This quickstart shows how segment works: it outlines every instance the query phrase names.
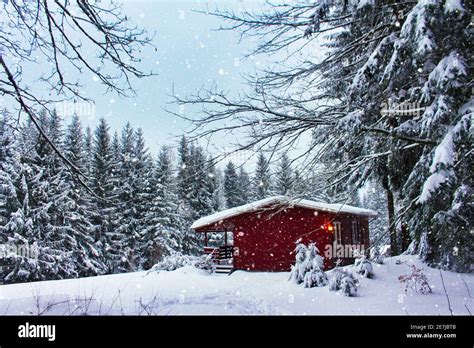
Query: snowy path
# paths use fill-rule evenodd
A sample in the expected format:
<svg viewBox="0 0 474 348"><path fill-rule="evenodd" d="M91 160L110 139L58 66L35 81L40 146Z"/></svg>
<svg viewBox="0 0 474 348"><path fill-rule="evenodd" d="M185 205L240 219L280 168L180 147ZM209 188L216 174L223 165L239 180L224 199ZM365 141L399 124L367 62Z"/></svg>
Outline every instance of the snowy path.
<svg viewBox="0 0 474 348"><path fill-rule="evenodd" d="M439 271L421 264L414 256L403 256L385 260L385 265L375 265L375 279L361 279L357 297L345 297L341 293L329 291L328 287L307 289L287 281L288 273L253 273L238 271L229 276L214 275L189 267L170 272L153 273L141 272L77 279L0 286L0 314L116 314L166 315L187 314L244 315L277 314L318 315L347 314L444 315L450 315ZM454 315L467 315L474 312L474 275L442 272ZM394 263L398 258L423 268L433 289L433 293L425 295L410 291L406 293L397 276L410 273L407 265Z"/></svg>

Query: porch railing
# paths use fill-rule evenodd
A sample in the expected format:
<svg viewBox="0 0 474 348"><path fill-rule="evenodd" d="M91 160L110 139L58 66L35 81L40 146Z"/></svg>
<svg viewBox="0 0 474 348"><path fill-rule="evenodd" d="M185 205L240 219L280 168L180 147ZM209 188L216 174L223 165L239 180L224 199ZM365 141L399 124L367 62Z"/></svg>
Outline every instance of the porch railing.
<svg viewBox="0 0 474 348"><path fill-rule="evenodd" d="M233 258L233 246L223 246L219 247L204 247L204 253L207 255L211 255L212 260L217 264L223 263L226 261L228 261Z"/></svg>

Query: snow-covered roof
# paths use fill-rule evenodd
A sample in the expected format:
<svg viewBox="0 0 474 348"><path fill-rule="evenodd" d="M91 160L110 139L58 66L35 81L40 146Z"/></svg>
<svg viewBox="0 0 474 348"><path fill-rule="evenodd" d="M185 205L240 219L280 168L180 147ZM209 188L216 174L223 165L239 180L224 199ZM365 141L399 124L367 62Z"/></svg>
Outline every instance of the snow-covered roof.
<svg viewBox="0 0 474 348"><path fill-rule="evenodd" d="M275 196L273 197L267 198L244 205L232 208L207 216L201 218L197 220L192 224L191 228L195 229L215 223L240 214L255 211L270 205L279 205L292 207L293 206L303 207L316 210L338 213L343 213L373 217L377 216L376 212L372 210L356 207L345 204L332 204L302 199L293 199L283 196Z"/></svg>

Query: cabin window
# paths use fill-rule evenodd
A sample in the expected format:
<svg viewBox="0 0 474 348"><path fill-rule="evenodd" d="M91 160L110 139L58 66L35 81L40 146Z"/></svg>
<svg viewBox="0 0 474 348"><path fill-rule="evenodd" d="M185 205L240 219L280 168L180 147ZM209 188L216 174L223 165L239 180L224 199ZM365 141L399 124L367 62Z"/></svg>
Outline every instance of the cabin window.
<svg viewBox="0 0 474 348"><path fill-rule="evenodd" d="M352 240L353 244L359 244L361 243L360 222L356 220L357 221L352 221Z"/></svg>
<svg viewBox="0 0 474 348"><path fill-rule="evenodd" d="M333 223L334 227L334 239L336 244L342 244L342 234L341 223L339 222L335 222Z"/></svg>

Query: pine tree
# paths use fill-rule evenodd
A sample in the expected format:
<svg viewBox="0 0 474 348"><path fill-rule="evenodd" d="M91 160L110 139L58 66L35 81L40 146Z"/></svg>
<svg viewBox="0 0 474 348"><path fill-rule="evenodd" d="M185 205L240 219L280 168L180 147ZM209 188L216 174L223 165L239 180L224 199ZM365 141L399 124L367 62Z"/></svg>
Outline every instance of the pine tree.
<svg viewBox="0 0 474 348"><path fill-rule="evenodd" d="M7 111L3 111L0 118L0 243L4 246L10 245L25 249L26 251L38 251L33 235L33 226L29 204L29 196L26 178L30 167L21 162L20 144L15 139L13 129L12 118ZM6 283L42 279L40 266L37 258L28 252L23 255L19 253L11 253L0 261L2 268L0 272L0 280Z"/></svg>
<svg viewBox="0 0 474 348"><path fill-rule="evenodd" d="M224 174L224 190L226 201L226 207L229 208L235 207L240 205L241 201L240 199L240 195L239 180L235 165L230 161L229 161L225 169Z"/></svg>
<svg viewBox="0 0 474 348"><path fill-rule="evenodd" d="M83 235L81 230L84 226L79 223L73 227L76 216L69 213L69 208L74 205L71 181L66 180L69 170L47 142L39 134L35 159L34 157L31 162L38 166L39 179L30 185L30 204L33 214L33 220L37 229L37 236L43 252L39 255L44 279L60 279L76 277L80 274L75 258L81 255L82 251L78 243ZM58 114L54 112L50 115L43 111L40 120L41 128L47 133L49 138L62 150L64 149L64 142L62 122Z"/></svg>
<svg viewBox="0 0 474 348"><path fill-rule="evenodd" d="M90 184L92 179L92 174L93 152L93 139L92 132L90 128L91 127L86 127L84 134L84 139L83 143L84 147L84 166L85 170L84 174L88 177L87 183Z"/></svg>
<svg viewBox="0 0 474 348"><path fill-rule="evenodd" d="M225 208L224 184L223 179L222 172L213 165L210 165L208 172L208 176L209 178L207 182L208 187L208 191L212 194L212 204L211 202L212 213L220 211ZM211 161L209 158L208 162L210 163Z"/></svg>
<svg viewBox="0 0 474 348"><path fill-rule="evenodd" d="M118 169L118 198L120 213L120 219L117 227L110 235L113 247L117 254L117 262L116 266L118 272L129 271L133 270L133 253L135 246L137 230L137 222L135 214L135 207L134 205L136 178L135 164L136 160L134 152L135 132L128 122L122 130L120 139Z"/></svg>
<svg viewBox="0 0 474 348"><path fill-rule="evenodd" d="M68 177L69 171L50 146L31 123L27 122L23 129L25 138L20 147L22 154L22 166L25 170L21 172L21 186L19 186L22 197L22 209L10 216L14 219L14 224L7 224L6 228L13 232L15 241L26 246L34 246L37 251L36 256L33 260L22 257L15 258L13 267L4 281L25 281L51 279L60 279L76 277L86 269L92 271L83 273L95 274L95 268L91 265L86 265L82 269L79 262L90 259L81 247L88 246L81 222L88 221L76 215L74 196L74 189ZM63 133L59 116L54 112L50 115L43 111L38 118L39 125L54 143L63 151Z"/></svg>
<svg viewBox="0 0 474 348"><path fill-rule="evenodd" d="M189 203L192 211L193 219L197 219L210 214L213 212L213 191L214 187L209 183L212 183L212 179L209 175L211 172L209 168L211 165L207 161L203 148L197 145L190 145L190 158L189 165L190 173L192 173L192 184L190 188Z"/></svg>
<svg viewBox="0 0 474 348"><path fill-rule="evenodd" d="M268 162L263 153L260 153L258 157L253 184L253 196L254 200L260 200L271 196L271 189L272 185Z"/></svg>
<svg viewBox="0 0 474 348"><path fill-rule="evenodd" d="M308 198L309 194L309 189L307 179L302 176L298 170L295 170L293 176L292 191L292 195L295 195L296 197L303 198Z"/></svg>
<svg viewBox="0 0 474 348"><path fill-rule="evenodd" d="M92 187L96 196L91 213L93 217L92 221L94 226L95 236L95 240L101 243L107 263L108 272L113 272L121 260L120 252L110 243L114 239L113 234L116 228L117 214L117 170L109 132L109 127L105 119L101 118L94 134L94 147Z"/></svg>
<svg viewBox="0 0 474 348"><path fill-rule="evenodd" d="M472 261L468 246L474 242L467 223L473 211L468 202L472 193L468 167L472 167L472 156L469 152L472 105L471 91L467 86L469 79L469 61L473 55L470 34L466 31L471 19L472 7L466 3L436 2L419 2L415 4L405 4L399 10L404 16L381 16L383 10L369 4L353 13L354 19L363 19L362 23L368 23L367 17L374 19L377 26L386 24L389 32L359 53L358 59L362 62L351 74L352 78L345 104L352 106L348 112L358 122L339 124L351 134L376 123L378 128L392 136L367 137L363 143L360 139L351 139L344 144L362 156L387 151L387 155L373 161L371 170L364 168L365 173L358 173L355 177L361 184L370 172L377 173L388 194L389 214L392 232L392 248L394 252L403 251L408 245L410 237L419 242L422 235L426 235L426 250L419 250L423 259L430 264L460 271L468 270ZM386 101L382 108L386 118L380 119L380 101ZM397 233L395 226L398 221L403 228ZM348 180L347 184L352 185L354 181ZM359 112L362 105L364 112Z"/></svg>
<svg viewBox="0 0 474 348"><path fill-rule="evenodd" d="M146 269L150 268L164 257L183 250L183 231L190 228L186 224L186 219L182 218L179 206L180 206L170 149L166 147L162 147L159 154L154 174L151 179L151 186L154 196L145 218L145 227L141 233L142 244L140 244L142 260L142 267Z"/></svg>
<svg viewBox="0 0 474 348"><path fill-rule="evenodd" d="M275 192L279 195L283 195L285 196L293 194L293 175L289 158L286 153L282 155L279 165L278 170L276 174L275 187Z"/></svg>
<svg viewBox="0 0 474 348"><path fill-rule="evenodd" d="M134 241L135 246L132 258L134 269L142 265L140 251L143 248L141 244L143 241L140 237L141 232L146 228L147 215L150 208L150 203L156 195L152 190L152 178L154 174L154 167L152 159L145 144L143 132L139 127L135 133L135 142L133 150L135 163L134 196L133 200L134 212L134 217L136 221L136 232Z"/></svg>
<svg viewBox="0 0 474 348"><path fill-rule="evenodd" d="M303 244L298 244L295 251L295 265L292 266L289 280L297 284L303 283L304 287L320 287L328 284L328 279L323 270L323 258L319 255L319 251L315 244L313 242L307 246Z"/></svg>
<svg viewBox="0 0 474 348"><path fill-rule="evenodd" d="M311 200L330 203L338 202L339 200L336 192L334 192L333 187L328 187L328 182L324 180L325 178L324 173L328 171L328 167L321 163L309 173L306 179L306 183L305 188L307 193L306 197Z"/></svg>
<svg viewBox="0 0 474 348"><path fill-rule="evenodd" d="M250 202L250 196L251 192L249 192L249 188L251 187L251 184L249 176L243 167L244 166L241 166L238 173L238 205L242 205L246 204Z"/></svg>
<svg viewBox="0 0 474 348"><path fill-rule="evenodd" d="M192 186L192 171L191 164L190 145L186 137L183 134L178 147L178 161L177 184L177 192L180 200L179 209L181 215L190 227L191 223L192 225L194 213L192 210L190 202ZM188 241L191 239L191 232L187 228L182 231L183 249L187 251L193 249Z"/></svg>
<svg viewBox="0 0 474 348"><path fill-rule="evenodd" d="M376 218L370 219L369 226L371 246L378 249L382 246L390 243L388 232L389 221L386 207L387 205L387 198L382 186L374 181L370 181L364 188L360 190L359 195L360 197L357 206L373 210L378 214Z"/></svg>
<svg viewBox="0 0 474 348"><path fill-rule="evenodd" d="M178 149L179 162L178 165L179 166L178 173L178 189L179 197L184 201L189 200L191 194L192 184L191 159L189 142L184 135L181 139Z"/></svg>
<svg viewBox="0 0 474 348"><path fill-rule="evenodd" d="M10 123L10 117L7 111L5 109L0 115L0 176L1 180L0 193L0 228L4 228L9 220L10 214L21 208L21 203L17 194L17 184L23 169L20 160L20 155L18 152L18 148L14 138L13 127ZM0 238L2 238L2 243L6 243L6 234L0 234Z"/></svg>
<svg viewBox="0 0 474 348"><path fill-rule="evenodd" d="M118 183L117 188L117 197L120 214L118 220L118 225L116 229L109 233L109 244L115 255L115 270L119 272L135 270L139 268L142 262L139 252L142 249L140 243L142 242L141 233L144 228L145 221L151 198L149 183L151 172L151 162L145 144L143 136L143 131L139 128L136 132L128 122L122 130L119 144L116 136L112 144L117 162Z"/></svg>
<svg viewBox="0 0 474 348"><path fill-rule="evenodd" d="M100 243L98 245L94 239L93 229L88 212L90 205L90 201L88 193L79 183L76 178L69 170L64 173L67 185L68 202L65 207L64 216L67 226L63 233L70 234L74 239L72 256L77 266L78 276L90 276L104 273L107 269L104 261ZM82 126L78 117L74 116L66 132L64 151L66 156L81 172L86 173L86 164L83 141Z"/></svg>

